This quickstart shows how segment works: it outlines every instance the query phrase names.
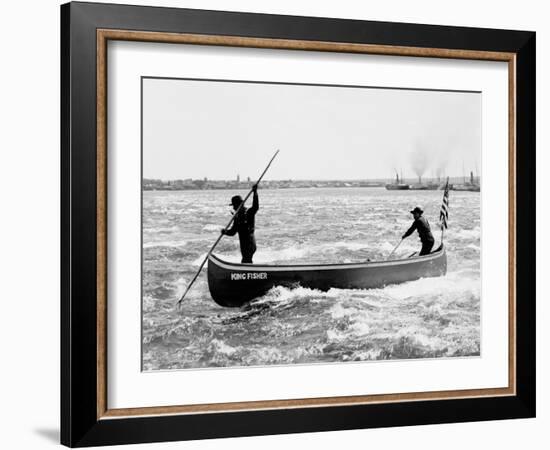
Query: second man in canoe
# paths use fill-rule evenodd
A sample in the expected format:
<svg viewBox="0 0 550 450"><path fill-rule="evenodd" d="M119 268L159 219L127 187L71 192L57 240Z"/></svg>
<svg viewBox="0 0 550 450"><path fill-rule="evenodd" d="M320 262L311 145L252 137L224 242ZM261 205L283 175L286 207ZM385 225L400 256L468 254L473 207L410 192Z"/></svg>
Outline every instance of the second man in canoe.
<svg viewBox="0 0 550 450"><path fill-rule="evenodd" d="M426 255L430 253L434 245L434 238L431 231L430 226L427 220L423 215L423 211L421 207L417 206L410 212L413 215L414 221L410 228L409 228L401 238L404 239L411 235L416 229L418 233L422 244L421 252L420 250L419 256Z"/></svg>

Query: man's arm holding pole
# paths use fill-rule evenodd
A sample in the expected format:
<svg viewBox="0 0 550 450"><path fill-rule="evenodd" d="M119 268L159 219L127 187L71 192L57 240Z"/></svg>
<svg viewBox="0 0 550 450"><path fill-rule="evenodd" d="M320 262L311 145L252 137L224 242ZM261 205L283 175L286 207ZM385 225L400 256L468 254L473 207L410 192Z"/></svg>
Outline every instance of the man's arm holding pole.
<svg viewBox="0 0 550 450"><path fill-rule="evenodd" d="M234 220L231 228L228 229L227 227L221 230L221 233L222 235L233 236L236 234L237 230L237 226L235 220Z"/></svg>
<svg viewBox="0 0 550 450"><path fill-rule="evenodd" d="M403 234L402 239L404 239L411 235L414 231L416 228L416 220L415 220L409 229Z"/></svg>

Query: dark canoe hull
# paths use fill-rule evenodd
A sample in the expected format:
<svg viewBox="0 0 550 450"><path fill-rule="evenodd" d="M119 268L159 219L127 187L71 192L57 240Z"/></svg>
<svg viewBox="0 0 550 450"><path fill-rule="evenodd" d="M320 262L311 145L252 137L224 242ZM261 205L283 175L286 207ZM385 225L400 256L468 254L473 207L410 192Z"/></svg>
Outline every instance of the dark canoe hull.
<svg viewBox="0 0 550 450"><path fill-rule="evenodd" d="M352 264L294 265L280 266L230 263L222 260L214 255L209 255L208 268L208 283L211 295L214 301L221 306L230 307L238 307L255 298L262 296L275 286L295 287L299 286L326 291L331 288L354 289L364 289L379 288L392 284L396 284L428 277L445 276L447 267L446 249L442 247L430 255L399 260Z"/></svg>

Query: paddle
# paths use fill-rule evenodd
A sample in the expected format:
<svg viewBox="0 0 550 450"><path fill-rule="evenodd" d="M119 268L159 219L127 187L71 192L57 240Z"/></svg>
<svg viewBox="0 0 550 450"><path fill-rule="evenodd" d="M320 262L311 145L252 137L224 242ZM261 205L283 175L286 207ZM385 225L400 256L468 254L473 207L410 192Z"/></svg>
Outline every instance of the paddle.
<svg viewBox="0 0 550 450"><path fill-rule="evenodd" d="M404 239L402 238L399 242L394 248L390 254L387 258L388 261L394 253L398 248L400 246Z"/></svg>
<svg viewBox="0 0 550 450"><path fill-rule="evenodd" d="M179 306L201 272L208 258L215 248L220 241L224 234L221 233L206 255L201 264L197 272L192 280L187 287L185 291L177 303L177 306ZM237 215L247 200L253 192L253 188L252 188L237 209L224 229L225 232L231 225ZM269 162L267 166L254 185L258 185L266 173L275 158L279 152L279 150L277 150Z"/></svg>

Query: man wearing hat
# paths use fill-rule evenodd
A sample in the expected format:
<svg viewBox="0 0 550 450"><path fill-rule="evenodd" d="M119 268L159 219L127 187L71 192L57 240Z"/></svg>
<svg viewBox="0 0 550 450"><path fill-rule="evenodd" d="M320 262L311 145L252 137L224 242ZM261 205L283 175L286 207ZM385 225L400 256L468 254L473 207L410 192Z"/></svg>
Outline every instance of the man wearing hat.
<svg viewBox="0 0 550 450"><path fill-rule="evenodd" d="M253 205L249 208L242 206L236 215L231 228L227 230L221 229L222 234L233 236L238 232L240 246L242 257L242 263L253 263L252 258L256 250L256 245L254 233L255 227L255 215L259 208L259 203L257 191L257 184L252 187L253 193ZM241 196L237 195L232 197L230 204L236 212L244 201Z"/></svg>
<svg viewBox="0 0 550 450"><path fill-rule="evenodd" d="M403 240L412 234L414 230L417 230L422 244L422 247L419 256L421 256L429 254L434 244L434 238L431 232L429 224L427 220L423 215L423 211L420 206L416 206L410 213L414 216L414 221L410 228L408 229L402 237Z"/></svg>

